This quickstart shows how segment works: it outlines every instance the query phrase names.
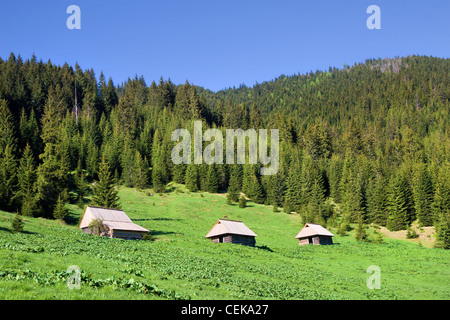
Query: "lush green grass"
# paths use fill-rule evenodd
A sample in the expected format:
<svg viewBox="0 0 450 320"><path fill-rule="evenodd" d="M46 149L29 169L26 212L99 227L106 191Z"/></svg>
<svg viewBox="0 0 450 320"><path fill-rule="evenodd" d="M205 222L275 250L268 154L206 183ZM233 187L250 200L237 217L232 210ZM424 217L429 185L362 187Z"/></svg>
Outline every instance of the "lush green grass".
<svg viewBox="0 0 450 320"><path fill-rule="evenodd" d="M387 239L385 244L357 243L352 236L335 237L333 246L300 246L294 237L302 226L299 216L272 212L272 208L252 203L245 209L227 205L225 196L205 193L172 193L151 196L133 189L121 188L120 195L123 209L133 221L151 230L156 241L131 241L99 237L83 234L76 225L82 210L70 205L72 225L36 218L26 218L24 234L10 234L12 214L0 211L0 299L268 299L450 299L450 252L442 249L423 248L405 241ZM242 221L258 234L256 248L238 245L212 243L204 237L218 219L224 216ZM78 265L82 270L81 290L69 290L66 285L66 271L69 265ZM371 264L381 268L381 290L369 290L365 281L371 275L365 272Z"/></svg>

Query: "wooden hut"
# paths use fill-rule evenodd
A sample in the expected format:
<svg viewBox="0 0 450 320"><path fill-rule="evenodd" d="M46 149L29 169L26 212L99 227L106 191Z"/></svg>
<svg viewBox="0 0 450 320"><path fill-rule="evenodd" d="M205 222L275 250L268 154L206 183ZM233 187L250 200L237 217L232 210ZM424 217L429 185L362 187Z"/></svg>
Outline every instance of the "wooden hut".
<svg viewBox="0 0 450 320"><path fill-rule="evenodd" d="M315 244L316 245L329 245L333 244L332 238L334 235L320 225L318 224L306 223L305 225L297 235L295 238L299 240L299 245Z"/></svg>
<svg viewBox="0 0 450 320"><path fill-rule="evenodd" d="M105 208L92 206L88 206L85 211L79 227L86 233L94 233L101 236L107 236L111 238L134 239L142 239L145 234L150 231L132 222L130 218L126 215L124 211L117 209ZM91 222L95 220L101 222L101 229L94 232Z"/></svg>
<svg viewBox="0 0 450 320"><path fill-rule="evenodd" d="M255 238L257 235L251 230L241 221L232 220L224 219L219 219L217 222L204 238L210 238L212 242L225 243L229 242L251 246L255 246Z"/></svg>

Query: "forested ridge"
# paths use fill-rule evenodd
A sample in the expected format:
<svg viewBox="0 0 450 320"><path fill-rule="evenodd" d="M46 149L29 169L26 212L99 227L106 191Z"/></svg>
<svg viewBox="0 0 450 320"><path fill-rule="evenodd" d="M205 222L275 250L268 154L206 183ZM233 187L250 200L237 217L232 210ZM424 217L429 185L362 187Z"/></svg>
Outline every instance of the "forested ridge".
<svg viewBox="0 0 450 320"><path fill-rule="evenodd" d="M153 188L154 192L166 192L168 182L184 183L190 191L227 192L229 203L237 202L241 191L255 202L281 207L287 213L294 211L300 214L304 221L333 226L344 232L353 224L378 224L393 230L405 230L416 219L423 226L436 226L438 245L448 248L450 240L450 170L449 59L419 56L371 60L342 68L281 77L264 83L212 92L189 83L178 85L163 79L148 85L142 77L135 77L117 86L100 72L98 80L93 70L39 61L34 56L25 61L12 53L7 60L0 60L0 209L30 216L62 219L66 213L63 204L68 201L82 204L92 189L99 194L108 190L99 190L104 185L110 188L113 182L136 188ZM173 165L170 152L176 143L170 140L173 129L184 128L192 130L194 120L202 120L204 131L207 127L242 129L255 128L280 129L280 169L275 176L260 176L258 165ZM109 194L114 206L118 204L115 196Z"/></svg>

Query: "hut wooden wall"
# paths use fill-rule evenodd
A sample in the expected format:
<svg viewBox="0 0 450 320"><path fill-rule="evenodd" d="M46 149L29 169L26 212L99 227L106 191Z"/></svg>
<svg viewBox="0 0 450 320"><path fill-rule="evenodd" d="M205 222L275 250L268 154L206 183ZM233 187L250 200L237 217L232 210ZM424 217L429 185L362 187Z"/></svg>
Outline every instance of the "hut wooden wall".
<svg viewBox="0 0 450 320"><path fill-rule="evenodd" d="M213 242L233 243L246 245L251 246L255 246L256 241L254 237L245 236L239 235L234 235L228 234L222 236L212 237L211 240ZM221 240L222 237L222 242Z"/></svg>
<svg viewBox="0 0 450 320"><path fill-rule="evenodd" d="M256 242L254 237L239 235L231 235L231 242L233 243L245 245L254 247Z"/></svg>
<svg viewBox="0 0 450 320"><path fill-rule="evenodd" d="M328 236L319 236L319 240L321 245L329 245L333 244L332 237Z"/></svg>
<svg viewBox="0 0 450 320"><path fill-rule="evenodd" d="M309 243L309 238L302 238L304 239L299 239L299 245L308 245Z"/></svg>
<svg viewBox="0 0 450 320"><path fill-rule="evenodd" d="M332 237L326 236L314 236L310 237L299 239L299 245L307 245L313 243L311 244L318 245L329 245L333 244Z"/></svg>
<svg viewBox="0 0 450 320"><path fill-rule="evenodd" d="M130 239L142 239L145 232L138 231L120 230L112 230L112 232L111 237L115 238Z"/></svg>

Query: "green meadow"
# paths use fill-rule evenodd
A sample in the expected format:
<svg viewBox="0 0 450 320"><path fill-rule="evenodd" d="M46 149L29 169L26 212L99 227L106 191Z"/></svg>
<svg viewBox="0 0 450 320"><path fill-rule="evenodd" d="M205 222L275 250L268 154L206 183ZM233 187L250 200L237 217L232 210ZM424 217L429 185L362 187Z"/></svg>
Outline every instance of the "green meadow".
<svg viewBox="0 0 450 320"><path fill-rule="evenodd" d="M122 208L134 222L150 230L154 240L120 240L84 234L77 226L83 210L74 205L68 205L70 212L67 222L25 217L25 233L15 234L10 232L13 214L0 211L0 299L283 299L450 299L450 252L442 249L422 247L404 240L385 238L383 244L357 242L350 231L346 237L335 236L333 246L299 246L295 236L303 225L298 215L272 211L272 207L251 203L245 208L227 204L224 194L190 193L179 187L168 193L152 195L148 192L121 187L119 192ZM227 243L212 243L204 237L217 221L225 216L230 219L241 220L258 235L255 248ZM365 283L371 275L365 271L372 265L380 267L381 289L369 289ZM67 273L67 267L77 265L81 271L80 289L69 289L66 282L74 274Z"/></svg>

